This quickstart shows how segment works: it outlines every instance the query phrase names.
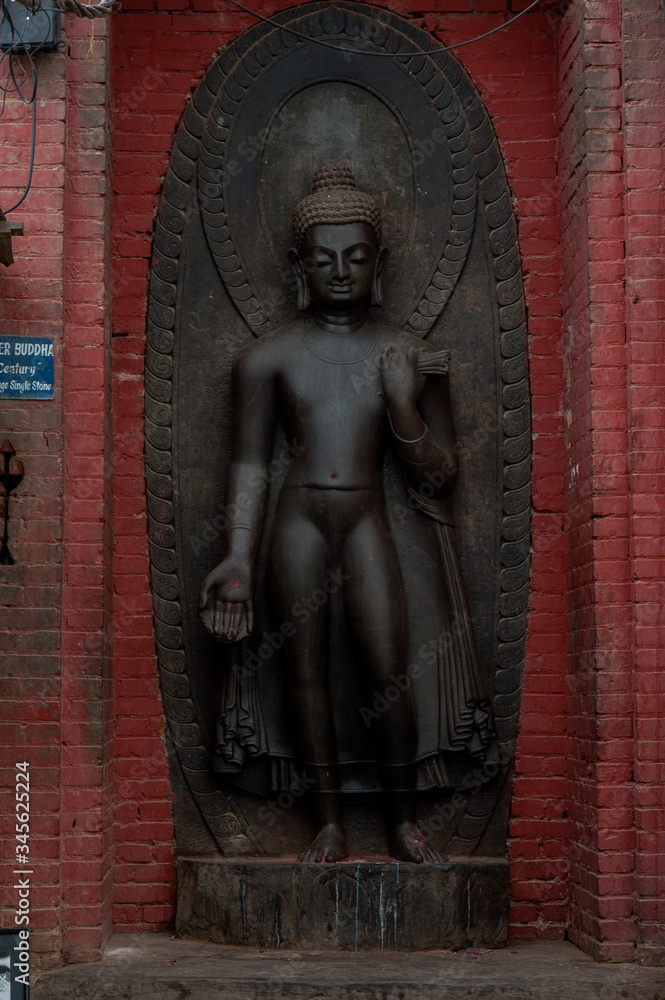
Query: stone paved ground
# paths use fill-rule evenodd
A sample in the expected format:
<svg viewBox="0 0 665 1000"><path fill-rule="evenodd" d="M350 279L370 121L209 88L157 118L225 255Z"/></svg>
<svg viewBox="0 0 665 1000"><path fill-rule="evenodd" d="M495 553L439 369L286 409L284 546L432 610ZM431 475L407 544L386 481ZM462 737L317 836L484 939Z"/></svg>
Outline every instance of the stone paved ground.
<svg viewBox="0 0 665 1000"><path fill-rule="evenodd" d="M597 963L570 944L557 942L519 942L501 950L407 954L363 953L324 953L315 954L259 952L171 938L167 935L115 935L102 964L79 965L43 974L32 991L33 1000L288 1000L502 1000L665 1000L665 969L628 964Z"/></svg>

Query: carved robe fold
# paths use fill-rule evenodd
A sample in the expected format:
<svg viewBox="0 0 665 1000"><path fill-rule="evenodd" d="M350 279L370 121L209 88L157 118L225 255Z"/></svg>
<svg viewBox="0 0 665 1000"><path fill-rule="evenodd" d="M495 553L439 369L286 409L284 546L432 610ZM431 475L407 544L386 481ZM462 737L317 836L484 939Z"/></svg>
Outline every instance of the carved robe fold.
<svg viewBox="0 0 665 1000"><path fill-rule="evenodd" d="M473 633L457 550L449 500L433 500L426 485L417 490L405 483L395 450L389 447L384 466L384 491L386 510L400 566L407 615L408 657L403 672L382 690L363 695L353 646L346 625L340 586L333 572L325 591L293 606L294 622L303 614L317 614L317 602L330 601L330 660L329 683L337 747L337 762L343 791L361 793L381 790L371 738L371 725L390 701L398 700L406 687L411 689L416 710L418 779L419 790L460 786L478 764L498 760L490 703ZM293 753L283 695L283 672L287 667L281 654L280 622L272 621L265 589L258 586L255 595L256 624L252 636L233 647L221 679L213 769L231 784L266 796L290 787L302 770ZM264 580L267 550L279 483L274 483L258 556L256 578ZM422 369L431 379L448 377L448 352L425 355Z"/></svg>

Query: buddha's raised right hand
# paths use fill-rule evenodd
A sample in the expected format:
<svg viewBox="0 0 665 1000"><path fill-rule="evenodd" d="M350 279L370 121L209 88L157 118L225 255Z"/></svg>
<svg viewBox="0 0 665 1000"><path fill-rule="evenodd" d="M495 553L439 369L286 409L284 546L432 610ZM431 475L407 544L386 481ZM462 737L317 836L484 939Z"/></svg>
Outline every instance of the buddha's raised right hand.
<svg viewBox="0 0 665 1000"><path fill-rule="evenodd" d="M234 642L246 638L252 631L254 622L253 617L251 570L247 563L236 558L228 557L214 569L206 578L200 591L199 613L205 628L216 640L223 642Z"/></svg>

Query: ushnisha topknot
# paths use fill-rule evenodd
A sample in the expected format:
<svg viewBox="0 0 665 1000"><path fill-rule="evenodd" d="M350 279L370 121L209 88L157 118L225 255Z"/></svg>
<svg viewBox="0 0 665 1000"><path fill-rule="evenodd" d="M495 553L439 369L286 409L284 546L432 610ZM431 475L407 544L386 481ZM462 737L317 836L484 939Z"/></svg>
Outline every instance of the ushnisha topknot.
<svg viewBox="0 0 665 1000"><path fill-rule="evenodd" d="M299 202L295 210L292 222L294 246L299 251L306 231L311 227L317 225L338 225L354 223L367 223L374 232L378 245L381 245L382 231L381 211L373 197L356 189L356 182L353 172L346 164L339 162L329 162L317 170L312 180L312 193Z"/></svg>

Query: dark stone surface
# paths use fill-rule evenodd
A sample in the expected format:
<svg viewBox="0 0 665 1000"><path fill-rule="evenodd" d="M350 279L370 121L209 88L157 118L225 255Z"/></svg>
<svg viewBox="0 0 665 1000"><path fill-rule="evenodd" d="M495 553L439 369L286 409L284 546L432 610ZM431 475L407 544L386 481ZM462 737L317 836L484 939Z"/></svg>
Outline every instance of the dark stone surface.
<svg viewBox="0 0 665 1000"><path fill-rule="evenodd" d="M308 950L330 949L356 951L374 949L407 951L471 947L498 947L505 944L507 931L508 861L475 859L432 865L400 864L393 861L356 861L323 865L274 860L227 861L218 859L179 858L176 932L231 945L240 945L267 950L297 948Z"/></svg>
<svg viewBox="0 0 665 1000"><path fill-rule="evenodd" d="M32 1000L203 1000L665 1000L665 971L624 964L598 964L572 946L562 942L520 942L496 951L443 952L424 954L326 954L308 956L230 948L192 940L173 940L167 935L116 935L102 964L75 966L42 975L31 992Z"/></svg>
<svg viewBox="0 0 665 1000"><path fill-rule="evenodd" d="M175 142L155 235L146 371L146 455L156 634L166 714L178 763L176 806L179 851L199 853L211 837L225 857L279 855L306 847L311 834L306 813L297 805L270 826L259 821L265 800L216 781L210 766L218 702L217 681L233 654L208 639L197 617L197 592L208 570L221 555L226 470L230 453L230 366L242 346L295 315L294 299L283 278L288 219L314 168L334 154L350 160L361 185L384 198L385 240L395 250L386 278L385 320L426 339L432 350L451 351L450 388L461 460L455 507L462 572L506 767L492 782L464 764L451 810L442 793L420 798L419 820L433 831L432 846L449 854L504 855L512 752L517 727L527 602L529 509L529 409L523 296L509 189L491 124L480 98L454 56L446 54L434 63L415 54L432 40L408 21L367 4L325 3L281 12L277 17L285 24L294 18L312 40L294 47L281 29L259 25L228 47L211 67L185 114ZM347 44L414 53L403 60L357 58L320 49L316 42L321 33ZM374 804L362 804L372 822L363 822L362 854L378 851ZM390 497L400 511L397 485ZM445 823L434 810L446 805ZM256 156L253 140L265 145Z"/></svg>

